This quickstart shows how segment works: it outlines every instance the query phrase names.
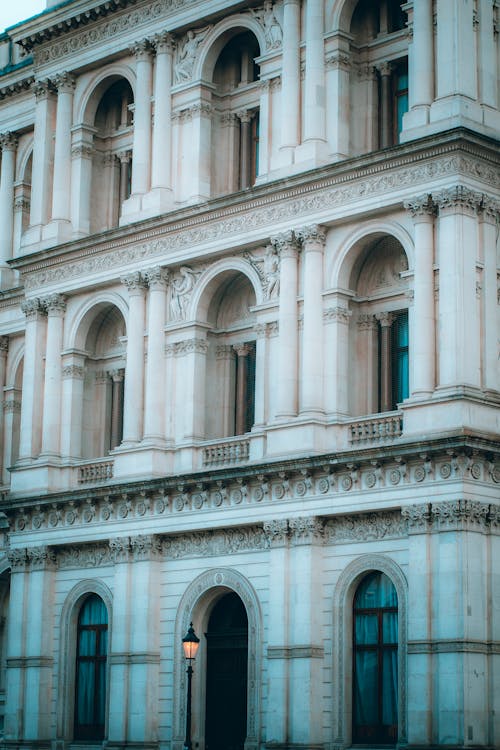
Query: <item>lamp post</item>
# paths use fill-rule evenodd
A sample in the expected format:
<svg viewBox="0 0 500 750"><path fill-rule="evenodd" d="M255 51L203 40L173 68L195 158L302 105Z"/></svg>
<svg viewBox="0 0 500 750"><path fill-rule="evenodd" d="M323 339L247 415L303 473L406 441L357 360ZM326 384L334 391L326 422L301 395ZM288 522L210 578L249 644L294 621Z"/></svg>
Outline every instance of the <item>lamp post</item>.
<svg viewBox="0 0 500 750"><path fill-rule="evenodd" d="M186 635L182 640L182 643L185 657L188 665L186 671L188 676L187 695L186 724L186 733L184 745L184 750L192 750L191 735L191 687L193 670L192 663L194 662L199 645L200 640L196 635L194 631L192 621Z"/></svg>

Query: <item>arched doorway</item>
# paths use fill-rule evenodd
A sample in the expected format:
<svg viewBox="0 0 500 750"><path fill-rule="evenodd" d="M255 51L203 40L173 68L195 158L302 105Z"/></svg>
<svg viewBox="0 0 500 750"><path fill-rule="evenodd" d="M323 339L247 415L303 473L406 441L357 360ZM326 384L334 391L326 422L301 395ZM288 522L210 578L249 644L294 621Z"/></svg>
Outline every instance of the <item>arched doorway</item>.
<svg viewBox="0 0 500 750"><path fill-rule="evenodd" d="M232 592L223 596L216 604L210 616L206 635L207 645L206 698L205 750L243 750L247 732L247 675L248 653L248 620L245 608L239 596Z"/></svg>

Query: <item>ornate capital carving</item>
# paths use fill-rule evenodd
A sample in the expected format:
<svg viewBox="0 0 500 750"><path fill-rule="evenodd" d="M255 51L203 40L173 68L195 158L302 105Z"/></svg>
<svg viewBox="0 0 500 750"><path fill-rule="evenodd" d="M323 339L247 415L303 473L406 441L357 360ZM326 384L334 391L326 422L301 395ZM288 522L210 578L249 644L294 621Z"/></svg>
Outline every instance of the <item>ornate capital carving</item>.
<svg viewBox="0 0 500 750"><path fill-rule="evenodd" d="M247 356L250 352L251 348L248 343L239 343L234 345L233 344L233 349L235 353L236 353L238 357L243 357Z"/></svg>
<svg viewBox="0 0 500 750"><path fill-rule="evenodd" d="M168 53L172 54L174 52L176 45L175 37L170 33L166 31L163 31L153 36L151 40L152 45L156 51L157 54Z"/></svg>
<svg viewBox="0 0 500 750"><path fill-rule="evenodd" d="M404 202L404 207L411 215L414 221L416 220L429 219L436 215L436 206L433 201L431 195L427 194Z"/></svg>
<svg viewBox="0 0 500 750"><path fill-rule="evenodd" d="M31 87L37 101L43 100L53 93L54 93L54 87L52 83L49 79L41 79L33 82L32 87Z"/></svg>
<svg viewBox="0 0 500 750"><path fill-rule="evenodd" d="M234 351L233 346L226 344L220 344L216 346L215 355L217 359L233 359Z"/></svg>
<svg viewBox="0 0 500 750"><path fill-rule="evenodd" d="M152 51L152 47L150 42L147 38L134 43L129 49L131 54L134 55L137 61L151 60Z"/></svg>
<svg viewBox="0 0 500 750"><path fill-rule="evenodd" d="M133 558L135 561L142 560L150 560L148 561L159 559L161 555L161 543L158 537L151 535L140 535L130 538L130 546Z"/></svg>
<svg viewBox="0 0 500 750"><path fill-rule="evenodd" d="M282 233L270 238L270 243L280 255L281 258L286 257L297 257L299 248L297 239L293 231L289 230L289 231Z"/></svg>
<svg viewBox="0 0 500 750"><path fill-rule="evenodd" d="M21 572L25 570L28 562L27 549L25 548L18 548L14 549L7 550L7 556L12 572Z"/></svg>
<svg viewBox="0 0 500 750"><path fill-rule="evenodd" d="M169 273L167 269L158 266L144 271L144 277L151 291L152 290L165 290L167 287L169 277Z"/></svg>
<svg viewBox="0 0 500 750"><path fill-rule="evenodd" d="M63 295L55 293L51 295L43 300L43 305L47 311L48 315L54 317L62 317L66 309L66 299Z"/></svg>
<svg viewBox="0 0 500 750"><path fill-rule="evenodd" d="M71 73L64 71L54 77L54 83L59 93L73 93L75 86L75 78Z"/></svg>
<svg viewBox="0 0 500 750"><path fill-rule="evenodd" d="M391 62L385 62L379 63L376 67L381 77L389 76L391 75L393 68L393 66Z"/></svg>
<svg viewBox="0 0 500 750"><path fill-rule="evenodd" d="M17 147L18 143L18 139L15 133L8 131L7 132L0 134L0 146L3 151L14 151Z"/></svg>
<svg viewBox="0 0 500 750"><path fill-rule="evenodd" d="M135 296L144 294L146 288L146 284L145 280L140 272L136 271L121 278L121 283L125 285L128 291L131 296Z"/></svg>
<svg viewBox="0 0 500 750"><path fill-rule="evenodd" d="M341 69L345 71L350 70L351 66L351 58L349 54L337 51L333 53L326 55L325 60L325 65L326 69Z"/></svg>
<svg viewBox="0 0 500 750"><path fill-rule="evenodd" d="M270 545L275 546L283 546L287 544L288 540L288 523L287 519L275 519L268 521L264 521L263 527L264 533L268 539Z"/></svg>
<svg viewBox="0 0 500 750"><path fill-rule="evenodd" d="M475 214L481 209L483 195L462 185L456 185L433 194L432 197L439 210L440 214L447 212L462 211L466 211Z"/></svg>
<svg viewBox="0 0 500 750"><path fill-rule="evenodd" d="M360 330L373 330L377 328L377 320L374 314L367 313L359 313L357 320L357 325Z"/></svg>
<svg viewBox="0 0 500 750"><path fill-rule="evenodd" d="M238 118L242 124L246 124L250 123L253 118L254 114L251 110L245 109L241 110L236 113Z"/></svg>
<svg viewBox="0 0 500 750"><path fill-rule="evenodd" d="M74 364L66 365L62 368L62 378L68 378L78 380L83 380L85 373L85 368L82 366Z"/></svg>
<svg viewBox="0 0 500 750"><path fill-rule="evenodd" d="M193 353L206 354L208 350L208 342L204 339L196 338L179 341L174 343L174 352L176 356L181 356Z"/></svg>
<svg viewBox="0 0 500 750"><path fill-rule="evenodd" d="M353 313L346 308L339 306L333 306L323 311L323 317L324 321L328 323L336 321L346 324L349 323L349 320Z"/></svg>
<svg viewBox="0 0 500 750"><path fill-rule="evenodd" d="M295 235L302 243L306 251L309 247L318 245L325 246L326 235L322 227L318 225L310 225L294 231Z"/></svg>
<svg viewBox="0 0 500 750"><path fill-rule="evenodd" d="M130 537L117 537L109 540L109 545L113 562L116 563L128 562L130 558Z"/></svg>
<svg viewBox="0 0 500 750"><path fill-rule="evenodd" d="M324 522L320 519L316 517L299 517L289 519L288 523L291 541L295 544L310 544L316 542L322 542L324 538Z"/></svg>
<svg viewBox="0 0 500 750"><path fill-rule="evenodd" d="M46 570L55 568L56 558L53 548L45 546L40 546L27 549L27 556L32 570Z"/></svg>
<svg viewBox="0 0 500 750"><path fill-rule="evenodd" d="M386 328L390 327L393 323L395 319L395 314L391 312L380 312L375 314L375 318L380 324L381 328Z"/></svg>
<svg viewBox="0 0 500 750"><path fill-rule="evenodd" d="M5 353L8 351L9 347L9 337L7 336L0 336L0 354Z"/></svg>
<svg viewBox="0 0 500 750"><path fill-rule="evenodd" d="M33 321L39 319L40 316L46 314L46 311L40 299L36 298L32 298L24 301L21 304L21 311L25 314L27 321Z"/></svg>

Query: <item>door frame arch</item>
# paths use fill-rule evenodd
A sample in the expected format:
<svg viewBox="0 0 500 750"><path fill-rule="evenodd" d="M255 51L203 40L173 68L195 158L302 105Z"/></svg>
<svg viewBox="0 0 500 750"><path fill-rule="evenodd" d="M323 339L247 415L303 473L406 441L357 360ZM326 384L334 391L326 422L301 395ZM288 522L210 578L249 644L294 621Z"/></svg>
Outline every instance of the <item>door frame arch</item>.
<svg viewBox="0 0 500 750"><path fill-rule="evenodd" d="M233 591L239 596L245 607L248 620L247 718L247 733L244 750L258 750L260 733L261 681L261 666L262 622L260 605L255 591L249 581L238 571L226 568L215 568L201 574L189 585L181 600L176 617L174 640L174 734L172 750L182 750L184 744L186 699L187 686L185 660L182 653L181 642L191 622L199 636L206 631L209 618L215 604L223 595ZM200 750L204 750L205 725L206 661L206 649L200 649L195 667L195 675L193 685L193 743L198 741ZM203 679L196 679L196 675L203 675Z"/></svg>

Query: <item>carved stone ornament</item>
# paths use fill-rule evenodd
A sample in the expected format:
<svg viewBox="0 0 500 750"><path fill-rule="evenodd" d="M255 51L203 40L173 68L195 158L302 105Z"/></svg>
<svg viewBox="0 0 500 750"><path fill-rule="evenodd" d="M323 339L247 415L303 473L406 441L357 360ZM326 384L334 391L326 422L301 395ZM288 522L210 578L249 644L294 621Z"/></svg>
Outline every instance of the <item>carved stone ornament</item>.
<svg viewBox="0 0 500 750"><path fill-rule="evenodd" d="M414 220L432 217L436 214L436 206L432 199L431 195L427 194L404 202L404 207L410 214Z"/></svg>
<svg viewBox="0 0 500 750"><path fill-rule="evenodd" d="M114 560L113 550L111 549L110 545L102 543L94 543L96 544L75 545L59 548L57 552L57 564L58 568L69 568L80 569L100 567L113 564Z"/></svg>
<svg viewBox="0 0 500 750"><path fill-rule="evenodd" d="M59 294L53 294L43 299L42 303L47 312L49 316L54 316L61 317L64 313L66 309L66 299L63 295Z"/></svg>
<svg viewBox="0 0 500 750"><path fill-rule="evenodd" d="M326 239L325 231L318 225L310 225L297 230L295 230L295 235L298 240L300 240L305 249L311 246L318 246L316 245L324 246Z"/></svg>
<svg viewBox="0 0 500 750"><path fill-rule="evenodd" d="M310 544L316 542L322 542L324 539L324 523L321 519L314 517L298 517L289 519L288 523L291 542L295 544Z"/></svg>
<svg viewBox="0 0 500 750"><path fill-rule="evenodd" d="M287 519L274 519L269 521L264 521L263 530L269 541L272 546L282 546L288 543L288 523Z"/></svg>
<svg viewBox="0 0 500 750"><path fill-rule="evenodd" d="M27 548L27 554L31 569L34 570L47 570L55 567L56 557L53 549L46 546Z"/></svg>
<svg viewBox="0 0 500 750"><path fill-rule="evenodd" d="M59 93L73 93L75 86L75 77L70 73L65 71L55 76L54 80L54 84L57 89Z"/></svg>
<svg viewBox="0 0 500 750"><path fill-rule="evenodd" d="M405 520L400 511L383 511L381 512L354 514L330 519L326 522L324 531L327 542L335 544L349 542L364 542L388 538L400 538L405 537L407 533Z"/></svg>
<svg viewBox="0 0 500 750"><path fill-rule="evenodd" d="M275 245L269 244L266 248L266 252L264 262L265 294L265 299L268 300L276 299L279 297L280 287L280 255Z"/></svg>
<svg viewBox="0 0 500 750"><path fill-rule="evenodd" d="M174 352L176 356L182 356L193 353L206 354L208 350L208 344L206 340L199 338L194 338L176 342L174 345Z"/></svg>
<svg viewBox="0 0 500 750"><path fill-rule="evenodd" d="M0 147L4 152L9 150L14 152L17 147L18 143L18 138L14 133L10 132L7 132L0 134Z"/></svg>
<svg viewBox="0 0 500 750"><path fill-rule="evenodd" d="M26 300L21 303L21 310L25 315L27 321L33 321L38 319L40 315L45 315L46 313L45 308L40 299L36 298Z"/></svg>
<svg viewBox="0 0 500 750"><path fill-rule="evenodd" d="M292 230L281 233L270 238L271 245L274 247L281 257L296 257L299 249L299 241Z"/></svg>
<svg viewBox="0 0 500 750"><path fill-rule="evenodd" d="M178 41L174 66L174 80L176 84L188 82L192 79L193 70L199 46L212 26L207 26L199 30L190 29L183 38Z"/></svg>
<svg viewBox="0 0 500 750"><path fill-rule="evenodd" d="M185 320L190 299L198 277L201 271L194 271L190 266L181 266L178 272L174 275L170 277L169 285L170 293L170 320L173 321Z"/></svg>
<svg viewBox="0 0 500 750"><path fill-rule="evenodd" d="M112 558L114 563L127 562L130 558L130 537L119 537L108 540Z"/></svg>
<svg viewBox="0 0 500 750"><path fill-rule="evenodd" d="M475 215L481 208L483 197L481 193L472 190L462 185L456 185L454 186L432 194L432 199L437 206L440 213L452 211L466 211Z"/></svg>
<svg viewBox="0 0 500 750"><path fill-rule="evenodd" d="M323 311L323 319L325 323L328 323L336 321L341 323L348 324L349 320L353 313L346 308L341 306L334 306L327 309Z"/></svg>
<svg viewBox="0 0 500 750"><path fill-rule="evenodd" d="M151 42L156 51L156 54L168 53L171 54L175 51L176 45L175 37L170 33L166 31L162 31L152 37Z"/></svg>
<svg viewBox="0 0 500 750"><path fill-rule="evenodd" d="M251 550L268 548L269 540L262 528L257 526L252 526L233 529L211 530L203 532L194 532L165 538L162 545L162 551L165 559L177 559L185 557L201 557L217 555L226 555Z"/></svg>
<svg viewBox="0 0 500 750"><path fill-rule="evenodd" d="M1 353L5 353L8 351L9 347L9 337L7 336L0 336L0 355Z"/></svg>
<svg viewBox="0 0 500 750"><path fill-rule="evenodd" d="M126 286L127 290L131 296L136 295L141 295L144 293L146 286L146 281L143 276L138 270L125 276L121 278L121 283Z"/></svg>
<svg viewBox="0 0 500 750"><path fill-rule="evenodd" d="M144 278L149 286L150 290L158 290L160 291L166 289L169 277L169 273L167 269L158 266L144 272Z"/></svg>
<svg viewBox="0 0 500 750"><path fill-rule="evenodd" d="M161 543L158 537L151 535L139 535L130 538L130 546L133 558L135 561L142 560L151 560L158 559L161 549Z"/></svg>
<svg viewBox="0 0 500 750"><path fill-rule="evenodd" d="M23 571L25 570L28 561L27 550L26 548L17 548L15 549L9 549L7 552L7 558L9 562L12 572Z"/></svg>
<svg viewBox="0 0 500 750"><path fill-rule="evenodd" d="M263 7L255 9L250 9L250 13L254 16L261 26L263 30L267 50L277 49L281 47L283 35L282 27L277 17L275 7L272 0L265 0Z"/></svg>

